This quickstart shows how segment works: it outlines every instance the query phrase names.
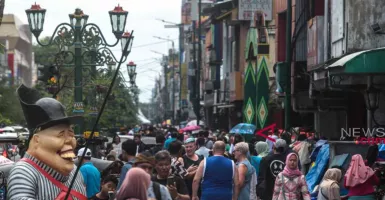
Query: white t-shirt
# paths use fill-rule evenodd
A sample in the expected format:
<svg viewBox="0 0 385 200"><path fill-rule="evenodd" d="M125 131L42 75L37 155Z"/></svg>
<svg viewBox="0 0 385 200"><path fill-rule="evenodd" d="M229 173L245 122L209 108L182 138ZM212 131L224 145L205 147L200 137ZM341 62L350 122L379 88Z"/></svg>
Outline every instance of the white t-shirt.
<svg viewBox="0 0 385 200"><path fill-rule="evenodd" d="M122 152L121 145L121 141L119 144L113 143L112 145L113 147L113 149L116 153L118 157Z"/></svg>

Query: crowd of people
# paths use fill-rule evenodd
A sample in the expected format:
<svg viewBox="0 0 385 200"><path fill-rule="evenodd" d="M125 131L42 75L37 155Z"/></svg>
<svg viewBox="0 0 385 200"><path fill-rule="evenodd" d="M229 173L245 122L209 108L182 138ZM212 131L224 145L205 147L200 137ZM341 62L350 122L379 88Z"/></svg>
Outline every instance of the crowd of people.
<svg viewBox="0 0 385 200"><path fill-rule="evenodd" d="M359 154L354 155L337 165L323 168L317 166L323 159L323 166L327 166L329 154L329 146L326 142L306 135L300 135L292 142L293 136L287 133L280 134L275 130L268 139L254 137L245 140L244 135L230 134L224 131L214 134L207 130L201 131L196 135L189 133L181 133L174 129L145 131L138 133L155 135L157 144L150 148L141 141L141 134L135 136L122 142L118 135L106 148L106 157L113 162L101 172L93 165L92 156L99 153L83 148L75 152L77 142L71 123L82 116L67 116L63 105L55 99L42 97L37 90L21 85L17 92L30 133L24 156L12 166L7 180L6 199L19 200L47 199L65 200L82 200L86 199L101 200L113 199L120 200L250 200L258 199L267 200L303 200L318 199L323 200L356 199L373 200L382 199L384 195L381 189L385 184L385 167L377 162L378 158L385 158L385 147L371 146L365 159ZM78 166L74 166L76 155L78 159ZM315 182L313 177L319 177Z"/></svg>
<svg viewBox="0 0 385 200"><path fill-rule="evenodd" d="M80 170L86 183L88 199L105 200L114 198L118 200L132 199L147 200L236 200L249 200L253 199L272 200L303 200L318 199L323 200L356 199L377 199L375 189L379 182L376 172L361 155L354 155L346 172L340 167L332 167L326 171L321 182L313 191L309 191L305 176L311 166L310 154L314 145L314 138L309 138L305 135L300 135L292 144L291 137L279 136L277 130L269 137L273 139L255 138L246 143L242 135L223 132L214 135L209 130L201 131L196 135L181 133L174 129L156 130L156 145L148 148L140 142L140 136L136 135L133 140L129 139L121 143L118 135L110 145L107 159L114 162L101 173L88 161L92 153L88 151ZM341 194L342 188L347 189L348 194ZM84 149L80 149L79 156L83 153Z"/></svg>

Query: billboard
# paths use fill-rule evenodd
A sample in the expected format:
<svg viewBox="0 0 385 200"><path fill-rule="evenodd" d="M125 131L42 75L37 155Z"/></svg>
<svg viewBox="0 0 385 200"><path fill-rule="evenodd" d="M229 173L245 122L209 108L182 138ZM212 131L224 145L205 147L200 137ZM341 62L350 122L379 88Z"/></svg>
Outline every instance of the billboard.
<svg viewBox="0 0 385 200"><path fill-rule="evenodd" d="M239 0L238 9L238 20L247 20L247 21L252 19L252 13L261 12L265 13L265 20L270 21L273 19L272 14L273 7L272 0Z"/></svg>

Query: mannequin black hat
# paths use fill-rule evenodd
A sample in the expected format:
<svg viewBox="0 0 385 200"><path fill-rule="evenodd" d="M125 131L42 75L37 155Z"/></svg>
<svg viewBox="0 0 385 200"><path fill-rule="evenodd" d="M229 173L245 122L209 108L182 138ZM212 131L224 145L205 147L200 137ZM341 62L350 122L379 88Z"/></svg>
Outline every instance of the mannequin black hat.
<svg viewBox="0 0 385 200"><path fill-rule="evenodd" d="M65 108L60 102L53 98L46 97L42 98L37 90L30 88L26 87L25 85L21 85L17 90L17 91L26 122L29 130L34 132L38 130L43 130L50 127L61 124L71 124L77 119L83 117L79 116L67 116L65 113Z"/></svg>

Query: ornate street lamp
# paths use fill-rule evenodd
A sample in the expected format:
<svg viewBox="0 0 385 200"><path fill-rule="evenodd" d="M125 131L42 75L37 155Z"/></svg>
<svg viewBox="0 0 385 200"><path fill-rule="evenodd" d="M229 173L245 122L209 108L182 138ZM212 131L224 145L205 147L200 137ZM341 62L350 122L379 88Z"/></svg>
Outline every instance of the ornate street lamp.
<svg viewBox="0 0 385 200"><path fill-rule="evenodd" d="M132 61L130 61L127 65L127 70L130 77L130 74L134 74L136 71L136 67L137 65Z"/></svg>
<svg viewBox="0 0 385 200"><path fill-rule="evenodd" d="M136 75L137 75L136 71L136 67L137 65L132 61L130 61L127 65L127 69L130 80L131 85L134 85L135 83Z"/></svg>
<svg viewBox="0 0 385 200"><path fill-rule="evenodd" d="M44 22L45 17L46 9L42 9L39 5L35 3L35 5L32 5L31 8L26 10L26 12L28 19L29 24L31 32L33 33L35 37L39 37L39 36L43 30Z"/></svg>
<svg viewBox="0 0 385 200"><path fill-rule="evenodd" d="M107 65L109 69L110 70L115 71L116 69L116 63L114 61L110 61L112 62L107 63Z"/></svg>
<svg viewBox="0 0 385 200"><path fill-rule="evenodd" d="M128 13L128 12L123 10L123 8L118 5L118 6L113 9L115 10L109 11L111 22L112 27L112 31L115 35L116 38L119 39L121 38L124 31L125 30L126 20Z"/></svg>
<svg viewBox="0 0 385 200"><path fill-rule="evenodd" d="M382 91L372 86L367 90L366 90L365 94L365 98L366 108L369 110L374 111L379 108L379 103L380 93Z"/></svg>
<svg viewBox="0 0 385 200"><path fill-rule="evenodd" d="M72 26L73 27L77 26L81 27L85 27L83 26L86 25L89 17L88 15L85 15L81 9L77 8L73 14L69 14L70 22Z"/></svg>
<svg viewBox="0 0 385 200"><path fill-rule="evenodd" d="M123 54L126 56L131 52L134 36L132 36L130 32L126 32L122 35L121 42L121 46ZM129 42L130 42L126 51L125 53L124 50L124 49L128 41Z"/></svg>

